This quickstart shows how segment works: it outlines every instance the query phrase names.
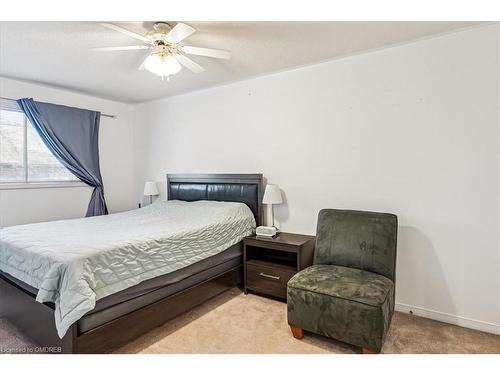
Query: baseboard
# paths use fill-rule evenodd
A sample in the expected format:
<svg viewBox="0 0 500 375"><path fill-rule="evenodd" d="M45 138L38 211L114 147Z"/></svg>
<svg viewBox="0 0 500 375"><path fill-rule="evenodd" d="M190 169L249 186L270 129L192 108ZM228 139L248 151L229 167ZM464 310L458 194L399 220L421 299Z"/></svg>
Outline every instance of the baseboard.
<svg viewBox="0 0 500 375"><path fill-rule="evenodd" d="M500 335L500 324L496 324L468 318L462 317L447 313L440 312L428 309L401 303L396 303L395 306L396 311L407 313L412 312L414 315L439 321L463 327L477 330L489 333Z"/></svg>

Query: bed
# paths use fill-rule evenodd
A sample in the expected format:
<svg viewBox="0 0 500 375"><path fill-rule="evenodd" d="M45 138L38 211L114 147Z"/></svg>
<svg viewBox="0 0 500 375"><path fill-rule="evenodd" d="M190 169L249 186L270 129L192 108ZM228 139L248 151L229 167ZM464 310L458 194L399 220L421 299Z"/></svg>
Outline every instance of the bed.
<svg viewBox="0 0 500 375"><path fill-rule="evenodd" d="M261 223L262 174L176 174L167 176L167 202L156 203L146 208L126 213L82 220L72 220L14 228L5 233L0 260L0 313L41 346L43 352L84 353L96 353L109 352L157 326L226 290L242 282L242 250L241 239Z"/></svg>

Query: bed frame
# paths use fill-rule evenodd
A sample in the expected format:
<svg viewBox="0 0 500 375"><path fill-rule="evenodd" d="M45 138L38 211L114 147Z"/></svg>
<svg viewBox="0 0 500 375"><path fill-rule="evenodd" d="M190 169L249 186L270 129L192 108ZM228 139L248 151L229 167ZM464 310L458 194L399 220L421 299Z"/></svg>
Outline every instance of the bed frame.
<svg viewBox="0 0 500 375"><path fill-rule="evenodd" d="M36 296L0 274L0 315L10 321L21 331L41 346L34 349L33 353L104 353L109 352L127 343L141 335L232 287L242 283L242 264L232 269L179 292L136 310L83 333L78 332L78 322L74 323L62 339L57 336L54 320L54 306L51 302L42 304L35 301ZM254 214L258 226L262 223L262 174L169 174L167 178L167 199L174 199L190 201L203 200L233 201L246 203Z"/></svg>

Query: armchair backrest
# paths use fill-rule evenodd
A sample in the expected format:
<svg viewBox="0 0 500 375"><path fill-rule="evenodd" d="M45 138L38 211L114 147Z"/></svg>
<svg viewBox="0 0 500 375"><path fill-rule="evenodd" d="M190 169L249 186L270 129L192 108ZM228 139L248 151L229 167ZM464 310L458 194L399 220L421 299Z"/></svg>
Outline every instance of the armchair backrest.
<svg viewBox="0 0 500 375"><path fill-rule="evenodd" d="M396 261L397 233L398 224L396 215L385 213L330 209L324 209L319 212L315 247L314 264L329 264L361 269L379 274L395 281Z"/></svg>

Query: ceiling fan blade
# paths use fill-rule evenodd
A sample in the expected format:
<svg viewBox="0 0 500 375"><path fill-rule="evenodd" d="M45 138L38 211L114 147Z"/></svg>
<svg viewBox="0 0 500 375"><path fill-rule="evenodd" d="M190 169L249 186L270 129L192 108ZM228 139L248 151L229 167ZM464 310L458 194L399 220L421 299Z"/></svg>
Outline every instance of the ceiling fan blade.
<svg viewBox="0 0 500 375"><path fill-rule="evenodd" d="M89 50L96 51L116 51L133 50L137 50L150 49L150 46L143 45L141 46L128 46L108 47L104 47L92 48Z"/></svg>
<svg viewBox="0 0 500 375"><path fill-rule="evenodd" d="M103 26L107 28L121 33L129 36L136 39L146 42L150 43L150 40L145 37L144 36L128 30L116 25L109 23L99 23Z"/></svg>
<svg viewBox="0 0 500 375"><path fill-rule="evenodd" d="M200 73L206 70L204 68L187 57L181 54L173 54L174 58L182 65L188 69L195 73Z"/></svg>
<svg viewBox="0 0 500 375"><path fill-rule="evenodd" d="M150 55L149 52L145 58L144 58L142 62L139 66L138 69L139 71L143 71L145 69L144 65L147 59L148 59Z"/></svg>
<svg viewBox="0 0 500 375"><path fill-rule="evenodd" d="M214 58L225 59L229 59L231 58L231 54L227 51L208 48L197 47L191 46L183 46L182 49L186 54L205 56Z"/></svg>
<svg viewBox="0 0 500 375"><path fill-rule="evenodd" d="M190 26L186 24L182 23L177 23L175 27L171 29L169 33L167 34L165 38L168 42L173 43L179 43L179 42L193 34L196 30Z"/></svg>

